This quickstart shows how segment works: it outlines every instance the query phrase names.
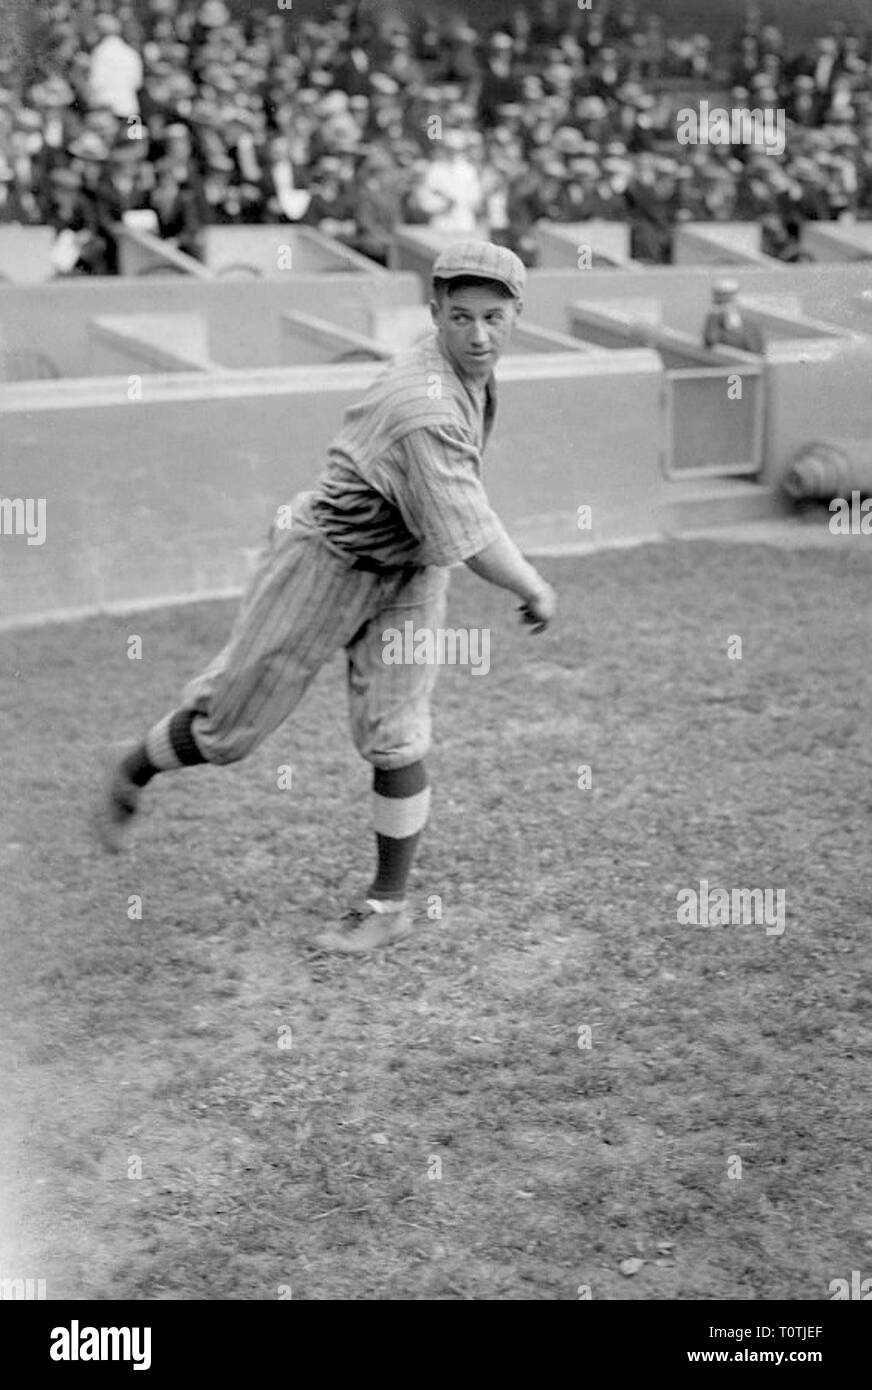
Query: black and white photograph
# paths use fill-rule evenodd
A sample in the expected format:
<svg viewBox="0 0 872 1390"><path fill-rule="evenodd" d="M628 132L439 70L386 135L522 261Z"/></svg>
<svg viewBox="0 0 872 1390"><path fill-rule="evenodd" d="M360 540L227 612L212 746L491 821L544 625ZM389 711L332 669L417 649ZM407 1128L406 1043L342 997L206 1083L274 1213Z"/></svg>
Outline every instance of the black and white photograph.
<svg viewBox="0 0 872 1390"><path fill-rule="evenodd" d="M670 1363L814 1363L831 1378L857 1319L828 1305L872 1300L870 869L872 865L872 8L862 0L0 0L0 1301L43 1320L21 1363L29 1371L96 1362L171 1378L160 1307L284 1302L267 1323L284 1346L301 1302L563 1302L624 1305L618 1322L579 1309L575 1336L621 1338L645 1369L645 1327L670 1340Z"/></svg>

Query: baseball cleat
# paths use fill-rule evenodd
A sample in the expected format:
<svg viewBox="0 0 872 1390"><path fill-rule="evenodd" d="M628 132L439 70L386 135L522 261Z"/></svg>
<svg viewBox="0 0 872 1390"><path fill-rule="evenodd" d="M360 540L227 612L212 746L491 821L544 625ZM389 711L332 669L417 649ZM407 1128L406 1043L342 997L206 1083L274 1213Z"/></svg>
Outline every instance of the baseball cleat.
<svg viewBox="0 0 872 1390"><path fill-rule="evenodd" d="M409 910L404 904L393 910L380 910L368 899L362 907L354 907L344 914L339 926L321 933L315 939L315 945L324 951L346 953L365 953L395 944L409 935L413 929Z"/></svg>
<svg viewBox="0 0 872 1390"><path fill-rule="evenodd" d="M122 762L114 764L105 779L93 816L93 827L103 848L111 853L119 853L125 846L127 832L131 821L138 810L141 791L124 772Z"/></svg>

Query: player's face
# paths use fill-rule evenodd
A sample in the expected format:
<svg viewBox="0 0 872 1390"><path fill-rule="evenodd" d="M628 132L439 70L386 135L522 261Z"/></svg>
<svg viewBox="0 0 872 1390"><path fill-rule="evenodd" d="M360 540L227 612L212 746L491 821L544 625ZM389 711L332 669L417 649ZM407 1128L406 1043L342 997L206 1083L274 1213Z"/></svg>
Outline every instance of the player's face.
<svg viewBox="0 0 872 1390"><path fill-rule="evenodd" d="M431 300L431 312L443 350L461 374L478 381L486 381L505 347L518 314L517 302L494 289L468 286L444 295L441 301Z"/></svg>

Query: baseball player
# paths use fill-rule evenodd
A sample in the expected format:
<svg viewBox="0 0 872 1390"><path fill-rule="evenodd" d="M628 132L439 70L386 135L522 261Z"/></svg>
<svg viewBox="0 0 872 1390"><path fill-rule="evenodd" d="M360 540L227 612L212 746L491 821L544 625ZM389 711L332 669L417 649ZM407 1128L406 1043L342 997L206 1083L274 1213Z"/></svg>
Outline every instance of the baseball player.
<svg viewBox="0 0 872 1390"><path fill-rule="evenodd" d="M289 528L273 522L267 547L249 583L227 645L185 689L178 709L168 714L112 769L97 810L96 823L104 847L120 850L145 786L159 773L204 763L227 764L244 758L292 714L319 669L340 649L346 653L351 730L357 749L374 768L373 811L377 865L364 900L315 940L323 950L361 952L392 944L408 934L413 923L406 899L408 878L430 803L424 760L430 741L430 704L437 664L395 664L384 661L385 629L435 631L443 622L450 565L463 561L475 574L519 596L522 620L538 633L550 623L557 605L553 590L518 550L489 503L480 477L481 455L491 430L496 402L493 370L522 308L526 272L520 259L509 249L477 241L456 243L441 254L433 266L432 330L382 372L359 402L348 409L328 452L327 468L315 488L294 498Z"/></svg>

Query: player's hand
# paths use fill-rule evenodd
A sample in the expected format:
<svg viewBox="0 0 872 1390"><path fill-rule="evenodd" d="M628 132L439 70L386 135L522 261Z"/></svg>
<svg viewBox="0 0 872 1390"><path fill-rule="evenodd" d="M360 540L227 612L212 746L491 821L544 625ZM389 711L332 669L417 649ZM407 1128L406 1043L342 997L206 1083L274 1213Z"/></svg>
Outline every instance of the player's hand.
<svg viewBox="0 0 872 1390"><path fill-rule="evenodd" d="M543 579L540 587L518 607L522 615L522 623L528 625L533 633L539 633L545 630L556 614L557 598L555 591Z"/></svg>

